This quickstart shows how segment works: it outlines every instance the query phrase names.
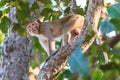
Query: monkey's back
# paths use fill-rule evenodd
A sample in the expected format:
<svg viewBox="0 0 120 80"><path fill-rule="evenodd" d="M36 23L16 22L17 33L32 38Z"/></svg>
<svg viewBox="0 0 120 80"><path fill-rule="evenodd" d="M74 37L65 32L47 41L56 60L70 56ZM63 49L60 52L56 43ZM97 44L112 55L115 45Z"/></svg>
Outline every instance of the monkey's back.
<svg viewBox="0 0 120 80"><path fill-rule="evenodd" d="M57 20L50 22L45 22L44 24L48 26L46 28L50 28L49 29L53 37L56 38L61 36L61 34L63 34L64 29L66 32L74 30L76 28L80 28L81 30L84 21L84 17L80 15L76 14L72 15L69 15ZM45 35L49 34L45 32L46 34ZM42 26L43 27L45 28L46 27Z"/></svg>
<svg viewBox="0 0 120 80"><path fill-rule="evenodd" d="M64 29L66 30L66 32L74 30L76 28L77 28L81 29L83 25L84 21L84 17L80 15L76 14L72 15L69 15L58 20L53 21L52 23L54 23L53 30L54 30L55 27L55 31L53 31L55 38L56 37L62 34Z"/></svg>

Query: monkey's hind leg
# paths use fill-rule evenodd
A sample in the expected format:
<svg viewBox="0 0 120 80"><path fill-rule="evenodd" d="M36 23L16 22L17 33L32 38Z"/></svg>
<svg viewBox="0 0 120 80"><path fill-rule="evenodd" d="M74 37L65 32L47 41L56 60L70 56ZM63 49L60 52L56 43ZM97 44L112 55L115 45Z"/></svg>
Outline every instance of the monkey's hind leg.
<svg viewBox="0 0 120 80"><path fill-rule="evenodd" d="M70 41L71 35L69 31L68 33L65 29L63 32L63 41L62 45L65 45L69 43Z"/></svg>

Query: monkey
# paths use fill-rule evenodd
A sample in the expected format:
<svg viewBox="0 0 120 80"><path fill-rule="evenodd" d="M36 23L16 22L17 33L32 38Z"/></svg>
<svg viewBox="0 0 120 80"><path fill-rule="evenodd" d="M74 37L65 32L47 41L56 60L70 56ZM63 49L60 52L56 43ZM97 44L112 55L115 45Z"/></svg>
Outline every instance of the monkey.
<svg viewBox="0 0 120 80"><path fill-rule="evenodd" d="M35 36L39 38L39 41L40 43L43 47L47 53L49 57L54 51L55 53L56 48L55 50L55 40L63 39L62 40L62 45L65 45L71 42L76 36L80 34L84 21L84 17L80 15L76 14L71 14L73 15L69 15L64 17L60 19L49 22L41 22L40 19L38 19L33 22L28 24L26 28L28 33L33 36Z"/></svg>

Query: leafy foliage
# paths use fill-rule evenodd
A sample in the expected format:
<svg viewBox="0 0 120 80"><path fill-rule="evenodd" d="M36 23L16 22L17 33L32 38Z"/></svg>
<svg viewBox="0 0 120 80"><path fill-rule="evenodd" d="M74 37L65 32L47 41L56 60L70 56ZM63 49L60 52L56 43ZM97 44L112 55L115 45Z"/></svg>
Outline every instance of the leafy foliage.
<svg viewBox="0 0 120 80"><path fill-rule="evenodd" d="M46 16L44 20L48 20L52 21L58 19L61 14L61 12L59 11L53 11L53 10L49 8L46 8L42 10L41 14L42 16Z"/></svg>
<svg viewBox="0 0 120 80"><path fill-rule="evenodd" d="M38 0L41 2L47 6L47 7L51 7L52 3L51 0Z"/></svg>
<svg viewBox="0 0 120 80"><path fill-rule="evenodd" d="M65 4L63 5L68 6L69 2L69 0L60 0Z"/></svg>
<svg viewBox="0 0 120 80"><path fill-rule="evenodd" d="M85 15L85 13L84 9L79 6L77 6L77 14Z"/></svg>
<svg viewBox="0 0 120 80"><path fill-rule="evenodd" d="M20 1L15 3L17 11L17 12L16 16L19 23L19 24L24 25L26 25L26 22L27 24L30 18L30 11L29 4L28 3L23 1Z"/></svg>
<svg viewBox="0 0 120 80"><path fill-rule="evenodd" d="M1 19L0 25L0 29L1 29L3 33L7 33L9 26L11 22L9 18L5 16Z"/></svg>
<svg viewBox="0 0 120 80"><path fill-rule="evenodd" d="M0 43L4 41L4 39L5 35L3 34L1 30L0 31Z"/></svg>
<svg viewBox="0 0 120 80"><path fill-rule="evenodd" d="M26 28L25 30L22 26L21 28L21 25L16 23L12 25L14 26L13 27L12 31L14 32L18 32L20 34L18 35L25 36L27 35Z"/></svg>
<svg viewBox="0 0 120 80"><path fill-rule="evenodd" d="M43 60L44 62L47 57L47 55L45 51L41 45L39 44L39 40L35 37L34 36L34 41L32 46L33 50L33 53L41 52L41 56L42 56L40 59L41 63Z"/></svg>
<svg viewBox="0 0 120 80"><path fill-rule="evenodd" d="M31 8L31 11L33 11L39 8L38 4L36 3L38 2L34 2Z"/></svg>
<svg viewBox="0 0 120 80"><path fill-rule="evenodd" d="M115 26L110 23L111 22L107 20L103 20L103 22L102 20L100 26L100 30L103 34L103 32L107 32L108 33L114 30L115 30Z"/></svg>
<svg viewBox="0 0 120 80"><path fill-rule="evenodd" d="M73 52L70 57L68 61L68 62L70 66L70 70L73 74L74 73L78 72L80 76L82 76L89 75L90 71L89 72L88 62L87 58L83 55L80 48L79 49L79 45Z"/></svg>
<svg viewBox="0 0 120 80"><path fill-rule="evenodd" d="M117 4L113 5L107 8L108 14L111 18L110 22L113 24L117 31L118 30L119 32L120 28L119 25L120 27L120 15L119 17L120 13L120 9L119 6L120 8L120 3Z"/></svg>
<svg viewBox="0 0 120 80"><path fill-rule="evenodd" d="M108 14L111 18L113 18L120 19L120 15L119 17L120 11L120 3L113 5L107 8Z"/></svg>

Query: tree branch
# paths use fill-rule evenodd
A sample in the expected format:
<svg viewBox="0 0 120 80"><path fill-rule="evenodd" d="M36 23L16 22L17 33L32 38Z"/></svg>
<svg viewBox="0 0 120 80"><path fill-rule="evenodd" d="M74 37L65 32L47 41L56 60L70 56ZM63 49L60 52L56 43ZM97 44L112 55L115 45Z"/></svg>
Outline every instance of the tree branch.
<svg viewBox="0 0 120 80"><path fill-rule="evenodd" d="M86 34L88 30L88 27L91 27L96 29L98 25L98 23L100 16L101 10L102 0L90 0L89 3L89 5L85 19L85 20L81 34L76 38L69 44L65 46L64 46L57 51L52 55L51 55L45 63L43 67L42 67L38 76L37 80L54 80L59 72L63 69L66 64L66 63L68 59L68 58L72 52L77 47L75 46L80 46L77 44L81 44L81 43L85 38Z"/></svg>
<svg viewBox="0 0 120 80"><path fill-rule="evenodd" d="M109 43L110 47L113 48L120 40L120 34L118 34L114 37L113 37Z"/></svg>
<svg viewBox="0 0 120 80"><path fill-rule="evenodd" d="M76 0L70 0L70 13L73 14L77 13L77 7Z"/></svg>
<svg viewBox="0 0 120 80"><path fill-rule="evenodd" d="M91 1L89 1L89 6L88 6L88 10L86 16L87 17L85 20L85 23L87 23L87 25L86 26L91 26L91 28L90 29L92 29L95 32L94 36L92 38L88 40L83 42L83 44L81 45L81 48L83 53L86 52L88 49L92 44L93 43L97 35L98 32L97 29L98 28L98 21L99 21L100 15L101 14L101 6L99 7L99 5L98 5L98 8L94 7L96 5L96 3L94 4L94 3L91 3ZM89 35L90 32L90 30L85 31L87 32L87 35ZM90 19L88 18L88 16L90 16ZM100 0L102 2L102 0ZM93 10L94 8L95 10ZM95 11L94 13L93 11ZM99 10L100 10L100 13ZM96 1L97 2L97 1ZM88 18L88 19L87 18ZM89 20L88 20L89 19ZM88 29L88 28L87 28Z"/></svg>

